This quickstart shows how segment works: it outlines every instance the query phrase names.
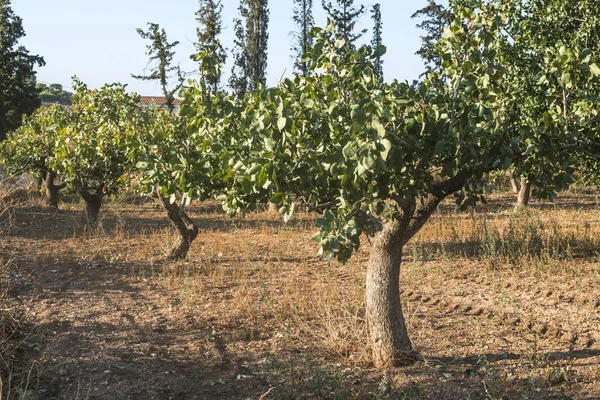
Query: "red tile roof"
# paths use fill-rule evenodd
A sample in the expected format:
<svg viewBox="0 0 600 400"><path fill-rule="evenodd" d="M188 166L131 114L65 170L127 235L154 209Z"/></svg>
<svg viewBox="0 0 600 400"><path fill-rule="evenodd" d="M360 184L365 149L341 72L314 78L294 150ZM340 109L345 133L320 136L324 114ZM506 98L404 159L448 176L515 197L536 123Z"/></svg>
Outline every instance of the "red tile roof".
<svg viewBox="0 0 600 400"><path fill-rule="evenodd" d="M148 105L155 104L160 106L166 104L166 98L162 96L141 96L140 103L143 104ZM182 103L182 99L176 98L173 99L173 104L175 105L179 105Z"/></svg>

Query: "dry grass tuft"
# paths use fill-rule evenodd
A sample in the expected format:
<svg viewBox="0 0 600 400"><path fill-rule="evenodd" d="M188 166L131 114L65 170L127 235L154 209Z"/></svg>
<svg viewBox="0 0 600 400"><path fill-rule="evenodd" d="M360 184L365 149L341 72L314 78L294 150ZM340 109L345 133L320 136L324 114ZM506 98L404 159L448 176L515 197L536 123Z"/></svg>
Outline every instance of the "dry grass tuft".
<svg viewBox="0 0 600 400"><path fill-rule="evenodd" d="M14 288L22 283L23 277L14 270L14 259L11 253L3 250L2 239L10 230L14 223L14 206L22 201L21 196L15 196L15 190L8 194L0 195L0 324L0 398L33 399L32 384L33 380L33 368L27 366L18 356L27 334L28 327L25 326L25 317L21 305L10 295Z"/></svg>

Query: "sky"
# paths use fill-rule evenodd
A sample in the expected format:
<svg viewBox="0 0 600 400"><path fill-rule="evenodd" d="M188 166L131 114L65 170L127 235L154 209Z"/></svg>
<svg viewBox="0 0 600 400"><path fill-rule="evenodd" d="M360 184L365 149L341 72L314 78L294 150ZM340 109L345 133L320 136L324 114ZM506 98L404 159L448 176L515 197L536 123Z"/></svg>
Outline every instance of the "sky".
<svg viewBox="0 0 600 400"><path fill-rule="evenodd" d="M26 36L19 41L32 53L43 56L47 65L38 70L37 81L48 84L59 83L69 90L71 86L71 77L75 75L93 89L106 83L119 82L128 84L128 89L142 95L161 95L160 87L154 83L132 79L131 74L144 74L148 61L146 50L146 41L137 34L136 27L145 29L148 22L157 23L166 31L169 41L179 41L176 51L175 62L180 63L182 70L190 72L198 71L197 64L188 58L195 50L197 0L108 0L100 1L78 0L14 0L11 5L14 12L22 18ZM424 69L422 61L414 54L420 46L420 31L415 28L416 21L409 18L413 13L427 4L427 0L380 0L383 23L383 42L387 47L387 53L384 57L384 75L386 80L394 79L411 81L419 76ZM291 40L290 33L294 28L292 17L293 0L270 0L269 5L270 15L267 78L267 86L275 85L282 76L290 76L292 72L290 45ZM233 19L238 16L237 7L240 0L223 0L223 30L221 41L230 51L233 47ZM370 29L361 42L365 43L371 40L372 21L369 12L359 20L358 29ZM324 27L326 19L319 0L314 0L315 25ZM231 56L224 68L225 82L231 69ZM358 1L354 4L364 4L369 10L376 1Z"/></svg>

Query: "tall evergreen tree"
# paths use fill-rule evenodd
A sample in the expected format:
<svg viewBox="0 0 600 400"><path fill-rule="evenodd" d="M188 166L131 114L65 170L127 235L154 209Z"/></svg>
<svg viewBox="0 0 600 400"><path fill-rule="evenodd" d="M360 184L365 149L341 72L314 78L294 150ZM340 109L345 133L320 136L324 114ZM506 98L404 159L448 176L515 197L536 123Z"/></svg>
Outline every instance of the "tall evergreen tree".
<svg viewBox="0 0 600 400"><path fill-rule="evenodd" d="M418 23L416 27L425 31L425 35L420 37L422 44L420 48L416 53L424 60L426 69L425 74L441 68L441 59L434 50L434 45L442 36L444 31L444 27L449 25L452 20L452 13L442 5L435 2L435 0L430 0L427 6L415 12L411 17L422 19L422 22Z"/></svg>
<svg viewBox="0 0 600 400"><path fill-rule="evenodd" d="M234 19L234 30L235 34L234 43L233 58L234 62L232 68L231 75L229 81L229 85L236 97L241 98L248 91L248 77L246 74L246 54L245 49L246 33L241 19ZM247 10L243 0L238 8L241 17L244 18L247 16Z"/></svg>
<svg viewBox="0 0 600 400"><path fill-rule="evenodd" d="M182 86L185 79L185 75L181 70L179 66L172 66L173 59L175 52L173 48L179 44L178 40L169 44L165 30L160 28L158 24L148 22L149 28L146 32L139 28L137 30L138 34L144 39L148 39L152 42L147 45L147 51L146 53L149 57L149 65L155 63L152 67L149 75L131 75L136 79L159 82L164 96L166 100L166 105L171 114L174 110L174 96ZM176 83L171 84L174 78Z"/></svg>
<svg viewBox="0 0 600 400"><path fill-rule="evenodd" d="M268 0L240 0L239 13L240 11L240 18L234 20L236 38L234 42L236 48L234 51L234 65L230 81L230 85L236 94L240 96L247 92L255 89L260 85L266 85L267 49L269 35L268 30L269 17Z"/></svg>
<svg viewBox="0 0 600 400"><path fill-rule="evenodd" d="M297 30L292 32L292 45L291 49L293 53L294 65L295 72L305 77L309 76L310 72L308 63L302 61L303 56L312 45L313 43L313 39L310 34L310 31L314 25L314 20L312 10L313 4L313 0L293 0L294 5L293 14L293 20L297 26Z"/></svg>
<svg viewBox="0 0 600 400"><path fill-rule="evenodd" d="M366 33L367 29L362 30L355 34L355 26L361 16L365 13L365 9L364 5L360 5L358 8L354 6L354 0L335 0L335 5L330 1L322 0L322 6L328 16L334 23L340 36L352 47L356 47L356 41Z"/></svg>
<svg viewBox="0 0 600 400"><path fill-rule="evenodd" d="M222 31L222 22L221 17L223 6L220 0L199 0L199 9L196 14L199 25L197 29L197 44L199 52L206 52L214 56L220 64L224 64L227 57L225 50L218 39ZM203 77L207 83L212 93L216 93L219 87L221 77L220 72L209 72Z"/></svg>
<svg viewBox="0 0 600 400"><path fill-rule="evenodd" d="M376 49L380 46L382 46L382 30L383 26L381 14L381 8L379 2L373 5L371 12L374 23L373 32L373 37L371 43L373 48ZM382 61L381 56L378 52L374 62L375 75L380 79L383 80L383 59Z"/></svg>
<svg viewBox="0 0 600 400"><path fill-rule="evenodd" d="M28 115L34 112L41 104L38 92L36 88L36 74L35 67L45 65L43 58L37 55L30 55L26 48L18 45L18 41L25 36L21 18L14 14L10 6L10 0L0 0L0 141L6 137L6 133L15 129L21 125L22 115Z"/></svg>

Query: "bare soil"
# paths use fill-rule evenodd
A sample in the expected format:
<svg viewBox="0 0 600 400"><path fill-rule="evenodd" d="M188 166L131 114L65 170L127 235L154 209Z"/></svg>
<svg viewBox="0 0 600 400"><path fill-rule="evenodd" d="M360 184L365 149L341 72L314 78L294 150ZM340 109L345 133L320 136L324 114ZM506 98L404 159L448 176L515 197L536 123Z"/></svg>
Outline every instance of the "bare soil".
<svg viewBox="0 0 600 400"><path fill-rule="evenodd" d="M403 304L413 342L422 358L412 366L379 371L370 366L363 315L364 277L369 244L366 238L360 252L346 266L330 265L316 257L317 245L309 239L314 232L313 215L301 211L287 227L271 212L250 214L246 220L228 220L214 204L193 206L190 214L202 230L186 262L166 262L164 256L174 236L161 210L152 202L113 201L101 210L101 228L87 231L82 204L63 204L57 213L34 200L15 208L13 228L0 237L0 263L9 267L0 280L23 311L26 327L14 356L19 376L27 372L27 385L14 392L27 399L498 399L600 399L600 206L594 193L570 191L556 203L536 202L525 216L513 215L510 195L492 196L491 203L475 212L457 213L451 203L445 204L406 250L401 280Z"/></svg>

